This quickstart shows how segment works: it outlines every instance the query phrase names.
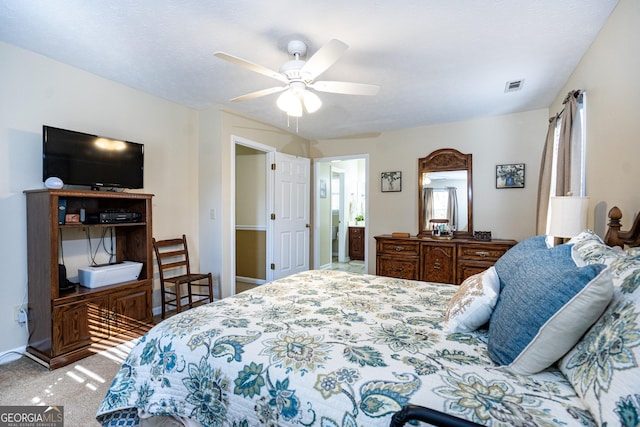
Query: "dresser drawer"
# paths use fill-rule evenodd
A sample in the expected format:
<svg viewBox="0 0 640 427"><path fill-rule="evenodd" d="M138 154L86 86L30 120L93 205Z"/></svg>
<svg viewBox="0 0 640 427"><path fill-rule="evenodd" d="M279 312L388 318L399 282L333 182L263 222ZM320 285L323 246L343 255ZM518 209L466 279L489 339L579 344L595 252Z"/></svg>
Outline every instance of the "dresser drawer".
<svg viewBox="0 0 640 427"><path fill-rule="evenodd" d="M446 283L454 283L455 277L455 266L456 252L455 244L439 243L441 244L422 244L421 253L421 271L420 280L431 282Z"/></svg>
<svg viewBox="0 0 640 427"><path fill-rule="evenodd" d="M396 240L390 239L388 240L382 240L378 241L377 252L381 254L394 254L406 256L418 256L419 252L419 241L414 241Z"/></svg>
<svg viewBox="0 0 640 427"><path fill-rule="evenodd" d="M404 279L418 280L419 276L419 260L417 256L413 257L396 257L389 255L378 254L377 257L376 274L380 276L392 277Z"/></svg>
<svg viewBox="0 0 640 427"><path fill-rule="evenodd" d="M458 260L467 260L486 261L494 263L512 247L512 245L504 244L476 244L471 243L467 244L462 244L458 245Z"/></svg>
<svg viewBox="0 0 640 427"><path fill-rule="evenodd" d="M493 266L493 262L471 261L458 261L457 272L458 273L457 284L460 284L469 277L482 272Z"/></svg>

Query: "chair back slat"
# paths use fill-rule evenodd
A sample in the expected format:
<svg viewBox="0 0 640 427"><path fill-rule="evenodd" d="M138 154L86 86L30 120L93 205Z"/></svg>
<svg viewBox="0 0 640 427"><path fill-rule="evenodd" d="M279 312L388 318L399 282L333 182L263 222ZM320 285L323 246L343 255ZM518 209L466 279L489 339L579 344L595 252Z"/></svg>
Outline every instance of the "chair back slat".
<svg viewBox="0 0 640 427"><path fill-rule="evenodd" d="M162 270L165 271L172 269L183 267L187 267L187 262L183 261L176 261L178 262L163 263Z"/></svg>

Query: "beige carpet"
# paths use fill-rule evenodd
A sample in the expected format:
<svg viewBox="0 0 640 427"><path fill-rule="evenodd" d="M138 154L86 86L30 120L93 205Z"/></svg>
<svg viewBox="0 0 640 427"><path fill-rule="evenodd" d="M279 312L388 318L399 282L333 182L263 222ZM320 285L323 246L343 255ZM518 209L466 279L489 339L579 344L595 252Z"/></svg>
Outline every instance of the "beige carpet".
<svg viewBox="0 0 640 427"><path fill-rule="evenodd" d="M15 405L47 405L64 407L64 426L69 427L88 427L100 425L95 419L96 412L122 362L133 346L131 341L115 347L106 349L70 365L52 371L29 358L23 357L7 364L0 365L0 406Z"/></svg>

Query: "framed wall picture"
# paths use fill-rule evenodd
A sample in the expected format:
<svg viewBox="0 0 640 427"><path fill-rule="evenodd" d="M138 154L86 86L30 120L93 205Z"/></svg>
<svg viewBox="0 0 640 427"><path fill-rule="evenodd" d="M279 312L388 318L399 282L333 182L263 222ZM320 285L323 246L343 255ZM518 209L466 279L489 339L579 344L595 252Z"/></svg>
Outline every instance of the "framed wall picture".
<svg viewBox="0 0 640 427"><path fill-rule="evenodd" d="M381 192L398 192L402 191L402 173L399 171L392 172L381 172Z"/></svg>
<svg viewBox="0 0 640 427"><path fill-rule="evenodd" d="M322 179L320 181L319 196L322 198L326 198L327 196L327 192L326 181Z"/></svg>
<svg viewBox="0 0 640 427"><path fill-rule="evenodd" d="M525 184L525 163L518 163L516 164L512 164L496 165L496 189L513 188L524 188Z"/></svg>

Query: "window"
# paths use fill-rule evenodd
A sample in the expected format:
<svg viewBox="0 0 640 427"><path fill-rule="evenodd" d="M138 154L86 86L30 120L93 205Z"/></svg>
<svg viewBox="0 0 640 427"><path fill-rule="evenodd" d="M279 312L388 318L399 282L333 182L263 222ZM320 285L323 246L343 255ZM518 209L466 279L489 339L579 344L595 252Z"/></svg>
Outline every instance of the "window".
<svg viewBox="0 0 640 427"><path fill-rule="evenodd" d="M549 181L548 194L545 194L545 188L539 189L546 199L546 207L542 201L539 208L546 209L546 220L538 223L539 233L550 234L550 223L552 216L550 198L556 196L571 196L586 197L585 167L586 163L586 93L582 92L577 97L576 113L571 130L571 141L565 141L564 144L570 144L571 159L565 159L565 165L559 165L559 150L562 128L562 123L565 118L563 115L559 116L555 124L551 164L543 167L542 174L546 170ZM564 184L562 190L557 190L558 173L568 173L569 177L569 185ZM575 92L570 92L568 96L575 96ZM559 192L566 192L566 194L556 194ZM559 166L566 171L558 170ZM541 225L545 230L540 230Z"/></svg>
<svg viewBox="0 0 640 427"><path fill-rule="evenodd" d="M432 218L437 219L447 219L448 205L449 201L448 194L447 190L443 189L433 189L433 205Z"/></svg>
<svg viewBox="0 0 640 427"><path fill-rule="evenodd" d="M573 129L571 145L572 143L571 174L571 193L576 196L586 196L585 164L586 144L586 93L582 92L578 98L576 117ZM557 173L558 147L561 127L563 118L557 121L554 137L554 142L553 159L550 196L558 195L555 193Z"/></svg>

